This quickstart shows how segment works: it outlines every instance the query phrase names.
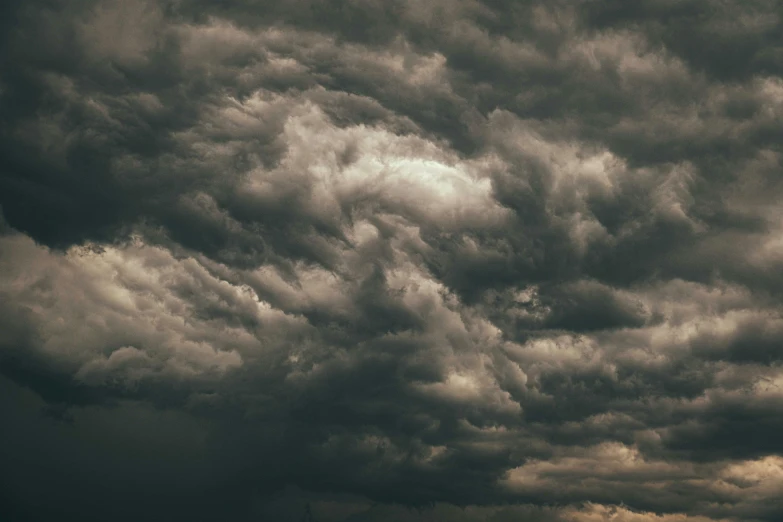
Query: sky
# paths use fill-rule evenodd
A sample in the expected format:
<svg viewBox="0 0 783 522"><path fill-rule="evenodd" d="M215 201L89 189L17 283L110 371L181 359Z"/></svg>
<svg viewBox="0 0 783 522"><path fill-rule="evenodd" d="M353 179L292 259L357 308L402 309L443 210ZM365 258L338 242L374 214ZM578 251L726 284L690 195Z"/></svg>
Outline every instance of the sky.
<svg viewBox="0 0 783 522"><path fill-rule="evenodd" d="M70 0L5 0L0 8L0 519L12 521L501 522L776 522L783 520L783 221L783 4L775 0Z"/></svg>

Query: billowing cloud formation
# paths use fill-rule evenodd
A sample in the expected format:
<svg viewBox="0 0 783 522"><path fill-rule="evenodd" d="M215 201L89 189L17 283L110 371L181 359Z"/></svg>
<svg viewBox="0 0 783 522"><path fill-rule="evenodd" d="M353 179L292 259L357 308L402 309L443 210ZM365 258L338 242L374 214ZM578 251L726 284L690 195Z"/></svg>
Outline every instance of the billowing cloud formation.
<svg viewBox="0 0 783 522"><path fill-rule="evenodd" d="M0 505L13 520L212 520L427 521L666 522L777 521L783 519L783 364L783 251L781 151L783 120L783 10L773 1L506 2L316 1L87 0L78 2L8 1L0 8L0 422Z"/></svg>

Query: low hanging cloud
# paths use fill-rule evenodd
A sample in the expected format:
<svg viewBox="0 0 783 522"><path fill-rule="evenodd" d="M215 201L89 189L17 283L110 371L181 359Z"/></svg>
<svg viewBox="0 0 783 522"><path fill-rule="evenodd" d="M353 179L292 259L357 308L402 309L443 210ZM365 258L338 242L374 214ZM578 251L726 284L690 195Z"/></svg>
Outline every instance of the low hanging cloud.
<svg viewBox="0 0 783 522"><path fill-rule="evenodd" d="M0 513L13 520L313 520L339 522L407 520L586 522L773 522L782 518L783 351L780 128L783 121L783 11L772 1L509 2L317 1L284 2L169 0L33 1L0 6L0 415Z"/></svg>

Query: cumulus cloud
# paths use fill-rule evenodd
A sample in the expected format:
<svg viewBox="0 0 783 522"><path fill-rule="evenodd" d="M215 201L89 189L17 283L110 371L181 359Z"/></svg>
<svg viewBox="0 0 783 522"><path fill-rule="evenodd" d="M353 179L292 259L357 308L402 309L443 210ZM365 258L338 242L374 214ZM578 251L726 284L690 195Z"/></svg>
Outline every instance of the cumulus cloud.
<svg viewBox="0 0 783 522"><path fill-rule="evenodd" d="M5 443L0 449L0 509L18 520L278 520L379 521L383 520L708 522L780 520L783 308L780 149L783 108L783 14L774 1L507 2L503 1L286 2L167 0L52 2L4 2L0 12L0 408Z"/></svg>

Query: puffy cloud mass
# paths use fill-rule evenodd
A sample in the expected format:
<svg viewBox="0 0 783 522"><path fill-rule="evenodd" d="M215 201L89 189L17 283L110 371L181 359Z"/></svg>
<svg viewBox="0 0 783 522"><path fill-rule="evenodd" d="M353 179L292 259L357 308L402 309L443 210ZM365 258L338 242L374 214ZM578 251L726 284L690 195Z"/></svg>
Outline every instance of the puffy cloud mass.
<svg viewBox="0 0 783 522"><path fill-rule="evenodd" d="M27 521L225 520L316 521L771 522L783 520L783 207L783 11L779 2L763 0L518 1L308 0L289 2L177 0L10 0L0 7L0 519Z"/></svg>

